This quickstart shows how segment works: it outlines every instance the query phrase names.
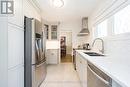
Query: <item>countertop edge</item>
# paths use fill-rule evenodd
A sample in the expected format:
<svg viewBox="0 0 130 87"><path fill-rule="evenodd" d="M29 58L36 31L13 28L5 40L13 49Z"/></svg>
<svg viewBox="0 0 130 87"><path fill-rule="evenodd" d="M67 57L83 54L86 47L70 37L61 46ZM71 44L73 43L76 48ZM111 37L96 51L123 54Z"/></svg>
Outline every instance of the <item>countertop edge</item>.
<svg viewBox="0 0 130 87"><path fill-rule="evenodd" d="M88 58L85 57L85 55L87 55L82 53L87 51L83 50L76 50L76 52L77 52L86 60L92 63L93 64L102 71L109 76L120 85L124 87L129 87L127 86L123 83L123 82L118 79L113 75L106 71L98 65L93 62L93 61L89 59L91 57L89 56L86 57L90 57Z"/></svg>

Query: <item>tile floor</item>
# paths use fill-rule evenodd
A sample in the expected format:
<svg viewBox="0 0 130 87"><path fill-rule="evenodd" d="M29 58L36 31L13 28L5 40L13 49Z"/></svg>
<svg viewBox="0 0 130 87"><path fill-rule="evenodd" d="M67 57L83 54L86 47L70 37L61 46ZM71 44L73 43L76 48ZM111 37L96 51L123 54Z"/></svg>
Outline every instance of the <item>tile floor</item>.
<svg viewBox="0 0 130 87"><path fill-rule="evenodd" d="M73 67L73 64L71 63L61 63L63 64L55 65L48 65L47 70L47 76L45 80L41 85L40 87L81 87L81 85L79 81L79 79L76 72Z"/></svg>

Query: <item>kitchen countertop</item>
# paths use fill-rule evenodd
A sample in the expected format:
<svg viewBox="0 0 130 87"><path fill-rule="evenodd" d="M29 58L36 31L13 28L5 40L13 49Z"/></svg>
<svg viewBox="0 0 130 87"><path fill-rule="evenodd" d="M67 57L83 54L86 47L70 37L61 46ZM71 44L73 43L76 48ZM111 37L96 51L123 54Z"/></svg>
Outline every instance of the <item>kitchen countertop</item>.
<svg viewBox="0 0 130 87"><path fill-rule="evenodd" d="M93 64L98 68L108 75L109 76L120 85L123 87L130 87L130 61L126 59L121 58L123 59L121 59L113 58L107 55L105 56L87 56L89 55L82 53L85 52L89 52L91 51L80 50L76 50L76 52L78 52L83 58L87 60Z"/></svg>

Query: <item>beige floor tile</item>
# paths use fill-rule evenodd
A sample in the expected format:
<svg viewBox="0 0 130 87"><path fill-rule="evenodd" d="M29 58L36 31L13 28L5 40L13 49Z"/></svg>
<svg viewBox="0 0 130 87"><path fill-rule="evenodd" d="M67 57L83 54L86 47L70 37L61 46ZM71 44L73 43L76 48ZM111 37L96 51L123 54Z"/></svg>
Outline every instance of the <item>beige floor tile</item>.
<svg viewBox="0 0 130 87"><path fill-rule="evenodd" d="M73 67L73 64L71 63L61 63L63 64L55 65L48 65L47 70L47 75L45 80L40 87L81 87L81 85L79 81L79 79L76 72Z"/></svg>

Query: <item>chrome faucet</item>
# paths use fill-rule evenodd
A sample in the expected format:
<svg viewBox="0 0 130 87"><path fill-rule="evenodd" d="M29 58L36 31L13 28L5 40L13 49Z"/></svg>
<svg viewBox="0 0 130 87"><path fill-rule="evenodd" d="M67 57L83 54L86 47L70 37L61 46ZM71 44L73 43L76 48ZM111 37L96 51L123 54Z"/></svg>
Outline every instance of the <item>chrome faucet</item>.
<svg viewBox="0 0 130 87"><path fill-rule="evenodd" d="M93 41L92 46L93 47L96 41L96 40L100 40L102 43L102 49L98 51L101 51L99 52L104 53L104 43L103 39L99 38L97 38Z"/></svg>

